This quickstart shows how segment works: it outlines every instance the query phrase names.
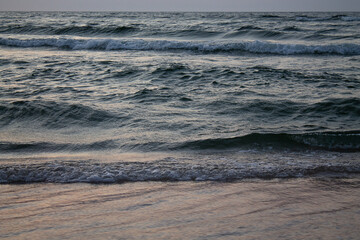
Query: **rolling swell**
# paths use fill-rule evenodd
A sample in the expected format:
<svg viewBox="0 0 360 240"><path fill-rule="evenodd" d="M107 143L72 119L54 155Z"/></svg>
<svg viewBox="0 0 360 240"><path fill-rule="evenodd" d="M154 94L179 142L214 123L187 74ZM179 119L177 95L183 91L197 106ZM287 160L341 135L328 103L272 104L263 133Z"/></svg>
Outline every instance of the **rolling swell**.
<svg viewBox="0 0 360 240"><path fill-rule="evenodd" d="M48 128L60 128L69 127L70 125L95 126L99 124L117 120L126 119L126 117L121 117L111 113L101 110L97 110L90 107L79 104L71 104L43 101L16 101L11 103L0 103L0 125L5 126L17 122L34 122Z"/></svg>
<svg viewBox="0 0 360 240"><path fill-rule="evenodd" d="M235 148L246 149L272 149L281 150L292 149L290 150L318 149L342 152L360 152L360 131L355 131L351 132L321 132L298 134L291 134L281 133L277 134L267 133L254 133L240 137L213 139L209 139L187 142L175 148L178 149L209 150L213 149L221 150Z"/></svg>
<svg viewBox="0 0 360 240"><path fill-rule="evenodd" d="M238 41L234 42L210 41L182 41L160 40L130 39L94 39L50 38L30 39L0 38L0 45L3 46L25 48L48 47L71 50L93 50L112 51L127 50L150 51L191 51L209 53L215 53L244 52L262 54L295 55L300 54L323 54L346 55L360 55L360 45L348 43L338 44L315 45L295 44L275 43L264 41Z"/></svg>

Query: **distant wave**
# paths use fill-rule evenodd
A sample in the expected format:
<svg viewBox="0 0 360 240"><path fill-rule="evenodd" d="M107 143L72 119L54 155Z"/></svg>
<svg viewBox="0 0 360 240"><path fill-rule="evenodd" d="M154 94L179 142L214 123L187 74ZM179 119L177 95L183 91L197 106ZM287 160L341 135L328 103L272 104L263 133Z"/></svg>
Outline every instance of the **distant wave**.
<svg viewBox="0 0 360 240"><path fill-rule="evenodd" d="M296 44L276 43L264 41L239 41L235 42L215 41L181 41L159 40L135 39L82 39L62 38L58 39L54 38L27 39L5 38L0 38L0 45L3 46L27 48L36 47L52 47L71 50L103 50L107 51L126 50L134 50L147 51L151 50L160 51L193 51L209 53L216 52L244 52L266 54L293 55L298 54L325 54L348 55L360 55L360 45L347 43L341 44L308 45L302 44Z"/></svg>
<svg viewBox="0 0 360 240"><path fill-rule="evenodd" d="M310 22L313 21L360 21L360 17L344 15L335 15L333 16L324 17L308 16L297 16L295 19L298 21Z"/></svg>
<svg viewBox="0 0 360 240"><path fill-rule="evenodd" d="M60 35L100 35L98 34L107 35L118 35L122 36L131 33L140 31L140 29L135 26L105 26L107 27L99 26L93 26L89 25L83 26L63 26L59 27L49 26L36 26L29 24L19 25L15 24L13 25L9 25L0 27L0 33L23 34L27 33L28 34L37 34Z"/></svg>
<svg viewBox="0 0 360 240"><path fill-rule="evenodd" d="M258 179L281 178L297 178L323 174L346 177L350 174L360 174L360 165L357 163L341 163L298 161L294 161L288 160L287 164L256 162L257 161L244 163L229 161L200 163L195 164L173 158L166 158L161 160L149 162L128 162L106 163L93 163L85 161L54 162L35 164L22 164L0 165L0 183L27 183L42 182L65 183L77 183L81 182L92 183L114 183L148 181L235 181L243 179L260 178Z"/></svg>

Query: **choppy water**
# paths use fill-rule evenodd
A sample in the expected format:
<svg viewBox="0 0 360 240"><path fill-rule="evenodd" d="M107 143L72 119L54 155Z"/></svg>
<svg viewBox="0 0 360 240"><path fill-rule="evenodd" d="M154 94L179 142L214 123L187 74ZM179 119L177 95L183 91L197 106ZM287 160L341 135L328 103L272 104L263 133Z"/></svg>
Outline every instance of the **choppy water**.
<svg viewBox="0 0 360 240"><path fill-rule="evenodd" d="M112 182L158 180L202 180L229 181L247 178L300 177L318 174L332 174L344 176L360 172L360 13L140 13L0 12L0 182Z"/></svg>

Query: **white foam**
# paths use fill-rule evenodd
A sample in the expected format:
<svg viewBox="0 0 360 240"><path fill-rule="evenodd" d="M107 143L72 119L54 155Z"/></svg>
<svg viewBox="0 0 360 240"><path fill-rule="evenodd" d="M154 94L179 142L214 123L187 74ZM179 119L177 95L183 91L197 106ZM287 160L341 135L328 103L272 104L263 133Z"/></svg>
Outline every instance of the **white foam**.
<svg viewBox="0 0 360 240"><path fill-rule="evenodd" d="M353 173L360 173L360 165L357 163L339 163L334 160L331 164L329 161L330 155L322 162L314 163L312 162L290 161L291 164L278 163L274 162L251 162L245 163L229 161L224 161L217 163L206 162L201 164L181 163L168 162L165 160L158 163L154 162L150 163L132 162L94 164L81 162L62 163L54 164L50 163L23 165L0 166L0 183L8 183L25 182L29 183L36 182L71 183L79 182L94 183L109 183L147 181L232 181L250 178L290 178L306 176L321 173L336 173L343 176ZM289 163L288 158L284 161Z"/></svg>

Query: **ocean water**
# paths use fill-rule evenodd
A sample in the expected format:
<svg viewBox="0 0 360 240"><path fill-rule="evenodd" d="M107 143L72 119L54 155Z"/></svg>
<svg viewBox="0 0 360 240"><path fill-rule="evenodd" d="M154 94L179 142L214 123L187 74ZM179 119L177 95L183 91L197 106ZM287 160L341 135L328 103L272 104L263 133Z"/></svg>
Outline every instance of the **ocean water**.
<svg viewBox="0 0 360 240"><path fill-rule="evenodd" d="M281 178L304 177L319 174L334 174L344 176L360 172L360 13L203 13L41 12L0 12L0 183L24 183L40 182L67 183L79 182L112 183L132 181L190 181L197 180L230 181L252 178Z"/></svg>
<svg viewBox="0 0 360 240"><path fill-rule="evenodd" d="M240 239L355 239L359 237L360 211L359 201L360 145L360 13L193 13L77 12L0 12L0 237L4 239L100 239Z"/></svg>

